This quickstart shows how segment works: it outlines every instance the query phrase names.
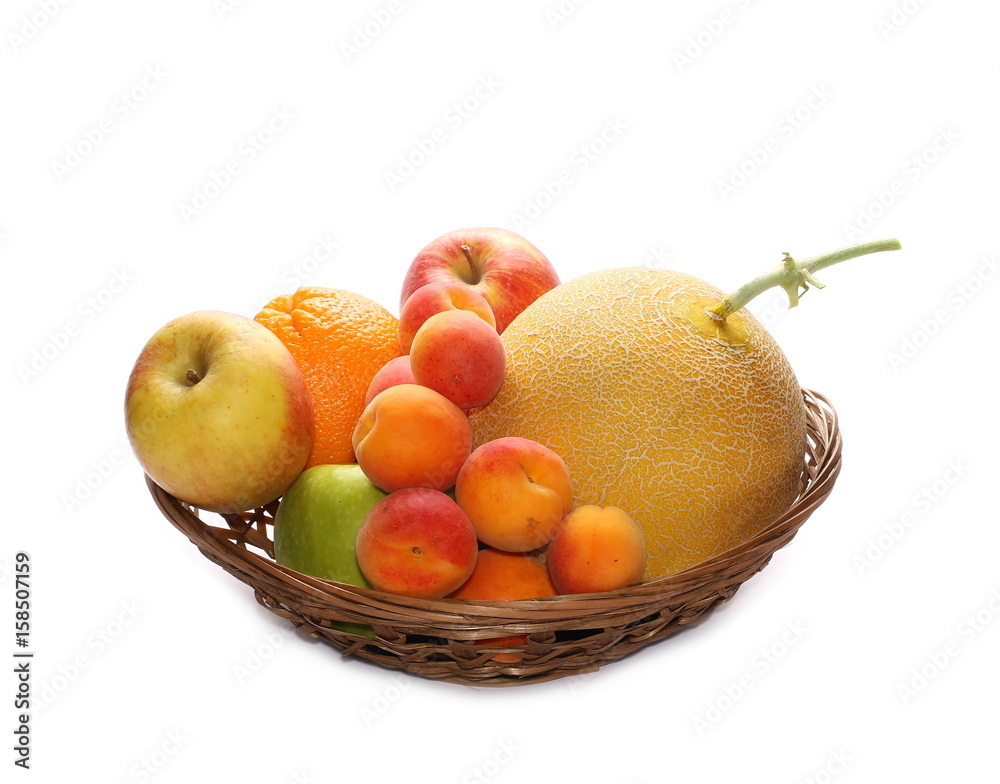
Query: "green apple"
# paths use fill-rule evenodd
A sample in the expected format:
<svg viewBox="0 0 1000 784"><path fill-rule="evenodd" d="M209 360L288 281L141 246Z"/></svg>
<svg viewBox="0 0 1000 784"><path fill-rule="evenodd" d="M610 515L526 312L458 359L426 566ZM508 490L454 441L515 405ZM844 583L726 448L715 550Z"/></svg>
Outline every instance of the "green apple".
<svg viewBox="0 0 1000 784"><path fill-rule="evenodd" d="M275 517L274 530L275 556L277 563L308 575L367 588L371 587L358 566L355 547L358 533L370 509L387 494L372 484L356 463L314 466L303 471L283 497ZM364 625L343 623L336 627L355 633L372 636L370 628Z"/></svg>

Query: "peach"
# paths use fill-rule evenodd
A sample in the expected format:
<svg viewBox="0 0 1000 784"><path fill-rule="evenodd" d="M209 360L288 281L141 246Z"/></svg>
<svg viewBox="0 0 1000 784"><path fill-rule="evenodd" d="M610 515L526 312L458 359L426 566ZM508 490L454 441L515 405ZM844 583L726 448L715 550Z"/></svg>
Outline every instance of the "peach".
<svg viewBox="0 0 1000 784"><path fill-rule="evenodd" d="M421 598L440 598L448 595L465 582L472 573L477 562L478 546L474 530L467 517L452 499L442 492L425 488L407 488L387 495L369 510L356 541L356 556L361 571L372 586L381 591Z"/></svg>
<svg viewBox="0 0 1000 784"><path fill-rule="evenodd" d="M462 409L469 409L489 403L500 389L505 374L506 356L502 340L496 330L476 314L463 310L448 310L430 316L416 332L410 350L411 369L417 382L442 394Z"/></svg>
<svg viewBox="0 0 1000 784"><path fill-rule="evenodd" d="M613 506L584 505L576 508L562 521L548 548L547 557L548 569L553 582L560 594L592 593L616 590L640 582L645 568L646 548L643 531L637 522L621 509Z"/></svg>
<svg viewBox="0 0 1000 784"><path fill-rule="evenodd" d="M437 392L417 384L399 384L388 388L377 394L364 410L353 433L353 446L358 464L372 483L387 492L413 487L423 487L442 491L452 487L462 466L471 452L472 442L471 428L467 414Z"/></svg>
<svg viewBox="0 0 1000 784"><path fill-rule="evenodd" d="M400 347L404 354L409 353L414 336L422 324L433 314L450 310L460 310L472 312L480 317L495 330L496 323L492 308L486 298L460 281L438 281L424 285L417 289L407 298L400 311L398 330Z"/></svg>
<svg viewBox="0 0 1000 784"><path fill-rule="evenodd" d="M538 598L557 595L546 566L539 557L526 553L513 553L489 548L480 550L475 568L466 582L456 591L451 594L449 598L472 600L517 600ZM495 647L513 647L526 645L527 635L509 635L502 637L479 640L475 644ZM503 652L493 656L492 660L515 664L523 659L519 654Z"/></svg>
<svg viewBox="0 0 1000 784"><path fill-rule="evenodd" d="M455 489L457 502L470 518L480 540L486 545L510 552L525 552L537 549L547 544L572 505L572 487L568 470L562 459L554 452L538 442L523 437L504 437L487 442L474 450L459 472Z"/></svg>
<svg viewBox="0 0 1000 784"><path fill-rule="evenodd" d="M391 386L408 383L412 385L416 383L411 370L409 356L403 355L390 360L377 371L370 382L366 395L365 404L370 403L378 393Z"/></svg>

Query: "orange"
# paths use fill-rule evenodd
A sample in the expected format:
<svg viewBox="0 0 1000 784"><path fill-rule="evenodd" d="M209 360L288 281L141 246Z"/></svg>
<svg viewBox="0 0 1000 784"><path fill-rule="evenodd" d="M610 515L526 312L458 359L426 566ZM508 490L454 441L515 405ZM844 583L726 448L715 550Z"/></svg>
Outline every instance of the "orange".
<svg viewBox="0 0 1000 784"><path fill-rule="evenodd" d="M320 287L301 287L292 294L275 297L254 319L269 329L284 343L300 366L312 399L315 416L314 444L306 466L353 463L355 459L352 443L353 430L365 406L365 396L372 377L386 362L400 355L397 318L376 302L353 292Z"/></svg>
<svg viewBox="0 0 1000 784"><path fill-rule="evenodd" d="M643 527L648 549L646 579L685 569L756 534L792 503L798 491L806 444L806 416L801 390L788 360L764 327L745 309L717 322L704 311L724 298L724 292L692 276L650 268L623 268L590 273L556 287L527 307L501 335L508 356L505 381L496 399L471 415L475 446L510 434L535 440L561 456L572 478L576 503L620 507Z"/></svg>

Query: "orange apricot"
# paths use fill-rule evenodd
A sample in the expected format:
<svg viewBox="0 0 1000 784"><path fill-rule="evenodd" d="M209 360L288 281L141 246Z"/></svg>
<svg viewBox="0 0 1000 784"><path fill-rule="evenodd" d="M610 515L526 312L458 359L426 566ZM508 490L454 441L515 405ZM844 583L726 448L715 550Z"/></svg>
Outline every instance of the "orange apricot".
<svg viewBox="0 0 1000 784"><path fill-rule="evenodd" d="M469 579L456 591L451 594L450 598L473 600L520 600L558 595L545 564L536 556L531 554L506 552L492 548L485 548L479 552L476 565ZM493 647L513 647L526 645L527 635L509 635L502 637L480 640L475 644ZM508 663L515 663L523 660L519 654L503 652L493 655L492 660Z"/></svg>
<svg viewBox="0 0 1000 784"><path fill-rule="evenodd" d="M456 499L476 528L478 538L486 545L512 552L527 552L541 548L550 541L562 519L570 510L572 502L572 485L567 467L557 454L536 441L518 437L503 437L483 444L476 449L462 467L456 482Z"/></svg>
<svg viewBox="0 0 1000 784"><path fill-rule="evenodd" d="M357 461L370 481L384 491L389 492L411 487L426 487L442 491L450 488L471 451L471 427L466 414L443 396L425 387L414 384L401 384L387 388L375 396L362 413L354 432L353 445Z"/></svg>
<svg viewBox="0 0 1000 784"><path fill-rule="evenodd" d="M611 506L584 505L576 508L566 516L558 528L547 550L548 571L559 594L589 593L616 590L640 582L644 571L646 560L646 547L643 532L639 525L621 509Z"/></svg>

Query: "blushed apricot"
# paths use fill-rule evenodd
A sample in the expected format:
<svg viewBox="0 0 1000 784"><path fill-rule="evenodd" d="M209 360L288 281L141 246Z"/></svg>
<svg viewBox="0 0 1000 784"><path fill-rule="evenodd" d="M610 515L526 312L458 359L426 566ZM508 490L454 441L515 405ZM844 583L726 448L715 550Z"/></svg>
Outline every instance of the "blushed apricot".
<svg viewBox="0 0 1000 784"><path fill-rule="evenodd" d="M477 562L478 544L470 522L454 501L444 493L426 488L407 488L390 494L376 504L368 513L356 540L356 553L358 564L365 577L376 589L392 593L423 598L441 598L452 592L469 578Z"/></svg>
<svg viewBox="0 0 1000 784"><path fill-rule="evenodd" d="M370 382L365 399L365 405L371 402L378 393L392 386L403 384L415 384L416 381L413 376L408 355L403 355L390 360L377 371Z"/></svg>
<svg viewBox="0 0 1000 784"><path fill-rule="evenodd" d="M431 315L418 330L413 339L409 354L412 372L417 382L442 394L462 409L470 409L487 404L494 398L502 385L506 363L506 355L502 340L496 330L476 314L463 310L448 310Z"/></svg>
<svg viewBox="0 0 1000 784"><path fill-rule="evenodd" d="M401 307L398 330L400 347L404 354L408 354L417 331L429 317L437 313L450 310L462 310L472 312L481 318L495 330L496 323L492 308L486 298L465 284L457 281L437 281L421 286L412 293Z"/></svg>

